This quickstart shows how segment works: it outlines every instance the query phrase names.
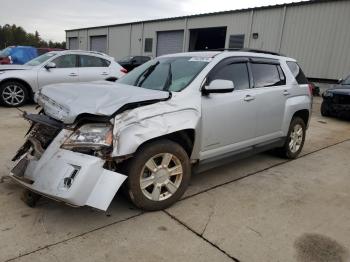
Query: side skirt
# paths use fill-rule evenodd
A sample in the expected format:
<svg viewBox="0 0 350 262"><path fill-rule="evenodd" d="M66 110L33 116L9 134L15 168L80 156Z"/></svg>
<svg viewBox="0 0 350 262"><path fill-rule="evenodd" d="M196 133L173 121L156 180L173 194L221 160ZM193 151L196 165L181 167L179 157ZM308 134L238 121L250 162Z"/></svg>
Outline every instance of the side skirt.
<svg viewBox="0 0 350 262"><path fill-rule="evenodd" d="M242 159L246 158L253 155L266 151L283 146L287 137L282 137L277 139L276 139L245 148L235 151L224 154L210 159L201 161L197 164L192 167L192 173L200 173L214 168L220 166Z"/></svg>

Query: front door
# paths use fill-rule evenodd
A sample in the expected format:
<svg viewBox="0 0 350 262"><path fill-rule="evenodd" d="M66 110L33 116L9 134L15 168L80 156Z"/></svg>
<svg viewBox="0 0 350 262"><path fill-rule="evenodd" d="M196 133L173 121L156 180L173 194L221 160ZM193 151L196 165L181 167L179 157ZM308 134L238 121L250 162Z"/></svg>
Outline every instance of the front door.
<svg viewBox="0 0 350 262"><path fill-rule="evenodd" d="M253 91L250 87L251 83L248 71L247 59L241 58L230 58L224 60L216 66L208 76L208 83L216 79L220 79L233 81L234 85L234 91L230 93L212 94L202 97L202 124L201 159L206 159L247 147L251 145L251 140L255 137L256 119L256 102L253 95Z"/></svg>
<svg viewBox="0 0 350 262"><path fill-rule="evenodd" d="M72 54L63 55L58 57L51 61L56 64L56 68L47 69L44 67L41 68L38 73L38 87L41 88L46 85L58 83L73 83L79 81L79 74L77 64L77 55Z"/></svg>

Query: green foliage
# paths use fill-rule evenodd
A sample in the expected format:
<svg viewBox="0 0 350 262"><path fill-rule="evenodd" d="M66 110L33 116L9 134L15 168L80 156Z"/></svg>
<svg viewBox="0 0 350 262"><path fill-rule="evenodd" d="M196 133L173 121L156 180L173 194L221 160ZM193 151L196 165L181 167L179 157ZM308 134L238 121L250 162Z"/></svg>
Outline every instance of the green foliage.
<svg viewBox="0 0 350 262"><path fill-rule="evenodd" d="M1 26L0 24L0 50L8 46L18 45L27 46L40 47L61 48L65 48L66 42L55 42L42 40L37 30L34 34L32 33L28 33L20 26L5 24L7 25Z"/></svg>

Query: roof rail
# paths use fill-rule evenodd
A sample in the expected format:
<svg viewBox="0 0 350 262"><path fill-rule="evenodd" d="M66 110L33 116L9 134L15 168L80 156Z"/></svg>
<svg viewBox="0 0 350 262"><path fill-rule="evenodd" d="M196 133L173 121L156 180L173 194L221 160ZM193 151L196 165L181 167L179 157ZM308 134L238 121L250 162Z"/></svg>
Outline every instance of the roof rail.
<svg viewBox="0 0 350 262"><path fill-rule="evenodd" d="M234 51L249 52L258 53L269 54L279 56L283 56L285 55L275 52L269 51L257 49L243 48L222 48L218 49L212 49L209 51Z"/></svg>
<svg viewBox="0 0 350 262"><path fill-rule="evenodd" d="M76 49L66 49L68 50L63 50L66 51L80 52L87 53L96 54L104 56L109 56L106 54L101 52L95 51L84 50Z"/></svg>

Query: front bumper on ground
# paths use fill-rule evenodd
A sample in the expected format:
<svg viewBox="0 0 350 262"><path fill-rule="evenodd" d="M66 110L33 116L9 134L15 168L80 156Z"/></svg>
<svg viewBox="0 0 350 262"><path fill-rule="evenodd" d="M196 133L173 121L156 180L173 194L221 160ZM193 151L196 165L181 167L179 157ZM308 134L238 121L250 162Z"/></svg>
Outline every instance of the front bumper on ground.
<svg viewBox="0 0 350 262"><path fill-rule="evenodd" d="M30 190L35 192L65 203L76 206L89 206L106 211L119 188L125 180L126 176L103 168L105 161L101 158L61 149L60 146L69 134L70 131L62 130L43 153L39 160L37 160L27 153L17 162L10 175L14 180Z"/></svg>

